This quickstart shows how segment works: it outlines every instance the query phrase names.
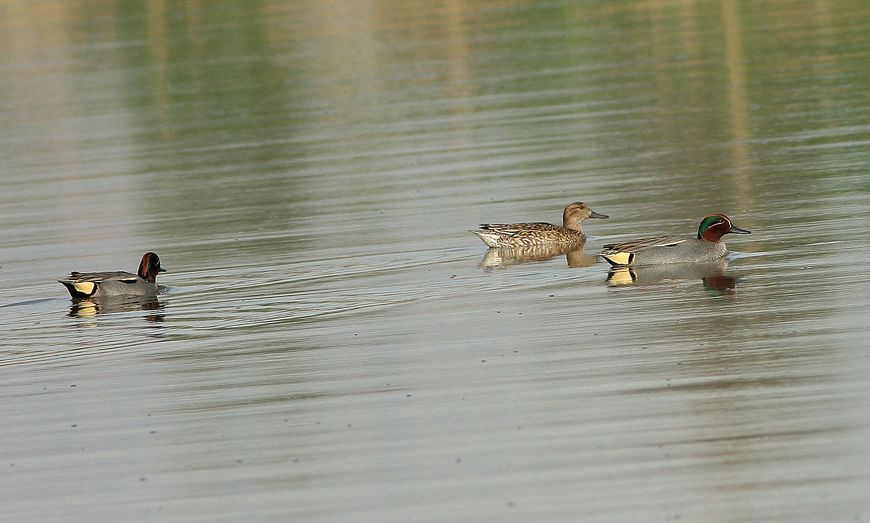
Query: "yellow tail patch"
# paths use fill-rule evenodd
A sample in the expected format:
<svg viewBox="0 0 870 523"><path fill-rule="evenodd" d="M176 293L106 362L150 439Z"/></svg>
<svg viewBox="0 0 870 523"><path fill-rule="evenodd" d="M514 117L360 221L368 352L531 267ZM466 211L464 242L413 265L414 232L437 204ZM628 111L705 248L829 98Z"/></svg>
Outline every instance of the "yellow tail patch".
<svg viewBox="0 0 870 523"><path fill-rule="evenodd" d="M83 281L73 283L73 286L76 291L82 294L89 295L93 294L95 290L96 284L93 282Z"/></svg>
<svg viewBox="0 0 870 523"><path fill-rule="evenodd" d="M634 258L634 254L629 252L618 252L614 253L602 254L602 255L607 261L613 265L623 265L625 266L630 265Z"/></svg>

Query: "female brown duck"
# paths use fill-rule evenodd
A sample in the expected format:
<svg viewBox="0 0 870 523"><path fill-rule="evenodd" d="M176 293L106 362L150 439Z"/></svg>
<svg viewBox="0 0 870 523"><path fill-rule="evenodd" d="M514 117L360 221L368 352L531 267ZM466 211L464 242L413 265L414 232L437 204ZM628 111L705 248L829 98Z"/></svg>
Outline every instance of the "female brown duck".
<svg viewBox="0 0 870 523"><path fill-rule="evenodd" d="M481 224L478 230L468 230L479 237L488 247L526 247L560 245L570 245L584 242L586 238L581 225L583 221L589 218L608 218L608 216L594 211L583 202L575 202L570 204L564 209L562 226L542 222L501 224Z"/></svg>

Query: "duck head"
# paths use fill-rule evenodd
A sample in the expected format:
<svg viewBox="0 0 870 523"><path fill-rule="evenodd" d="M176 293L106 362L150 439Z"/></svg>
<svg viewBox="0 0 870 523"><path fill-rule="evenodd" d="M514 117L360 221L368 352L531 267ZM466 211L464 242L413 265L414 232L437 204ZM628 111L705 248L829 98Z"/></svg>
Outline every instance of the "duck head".
<svg viewBox="0 0 870 523"><path fill-rule="evenodd" d="M702 239L711 242L719 242L722 236L729 233L744 234L750 234L751 231L734 226L729 218L723 214L717 214L704 217L700 223L698 231L698 239Z"/></svg>
<svg viewBox="0 0 870 523"><path fill-rule="evenodd" d="M563 226L570 229L580 229L580 223L589 218L597 218L604 219L609 218L609 216L596 212L583 202L575 202L570 204L564 209L563 216Z"/></svg>
<svg viewBox="0 0 870 523"><path fill-rule="evenodd" d="M138 269L138 276L151 283L156 283L156 277L159 272L165 272L165 269L161 268L159 258L154 252L146 252L143 256Z"/></svg>

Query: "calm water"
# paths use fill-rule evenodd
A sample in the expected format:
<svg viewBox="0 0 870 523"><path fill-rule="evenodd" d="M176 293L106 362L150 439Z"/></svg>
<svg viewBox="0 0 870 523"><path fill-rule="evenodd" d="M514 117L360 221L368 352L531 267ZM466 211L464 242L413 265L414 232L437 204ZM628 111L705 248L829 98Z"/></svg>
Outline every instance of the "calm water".
<svg viewBox="0 0 870 523"><path fill-rule="evenodd" d="M870 274L866 267L870 210L870 21L861 2L511 2L284 2L166 3L11 1L0 7L0 280L0 415L0 518L4 521L661 521L867 521L870 516ZM591 255L608 241L666 233L691 233L709 212L725 212L753 235L730 237L728 266L669 268L614 275ZM485 221L558 221L563 206L577 199L612 218L588 222L586 251L530 261L490 253L465 230ZM156 250L167 270L158 304L75 309L57 279L72 270L134 269L145 250Z"/></svg>

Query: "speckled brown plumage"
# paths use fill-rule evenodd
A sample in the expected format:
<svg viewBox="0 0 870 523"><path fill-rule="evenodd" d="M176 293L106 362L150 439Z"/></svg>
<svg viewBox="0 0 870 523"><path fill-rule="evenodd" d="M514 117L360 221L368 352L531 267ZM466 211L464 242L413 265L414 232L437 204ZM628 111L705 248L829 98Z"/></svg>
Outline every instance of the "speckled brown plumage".
<svg viewBox="0 0 870 523"><path fill-rule="evenodd" d="M553 245L568 245L582 243L586 238L581 225L583 221L589 218L608 218L608 216L595 212L583 202L575 202L568 205L563 212L563 226L543 222L500 224L481 224L479 229L468 231L480 237L488 247L529 247Z"/></svg>

